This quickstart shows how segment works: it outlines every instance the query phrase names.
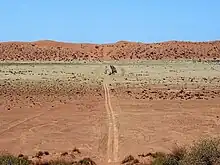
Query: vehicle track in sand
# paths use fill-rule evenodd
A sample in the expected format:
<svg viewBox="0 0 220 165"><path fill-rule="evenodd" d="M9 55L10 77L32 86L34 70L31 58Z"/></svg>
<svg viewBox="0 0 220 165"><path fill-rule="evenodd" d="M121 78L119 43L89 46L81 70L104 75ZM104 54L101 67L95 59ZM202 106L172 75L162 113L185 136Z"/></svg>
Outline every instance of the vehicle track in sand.
<svg viewBox="0 0 220 165"><path fill-rule="evenodd" d="M45 111L37 114L33 116L31 116L27 118L24 119L24 120L13 123L7 127L7 128L0 131L0 135L1 135L11 130L12 129L17 127L20 126L20 125L25 123L29 121L39 117L50 111L54 110L53 109L49 109Z"/></svg>
<svg viewBox="0 0 220 165"><path fill-rule="evenodd" d="M116 123L116 115L112 107L111 102L110 94L109 90L108 85L107 83L103 83L103 85L105 93L105 106L108 116L108 134L107 151L108 163L114 162L118 162L118 158L119 142L119 134L118 129Z"/></svg>

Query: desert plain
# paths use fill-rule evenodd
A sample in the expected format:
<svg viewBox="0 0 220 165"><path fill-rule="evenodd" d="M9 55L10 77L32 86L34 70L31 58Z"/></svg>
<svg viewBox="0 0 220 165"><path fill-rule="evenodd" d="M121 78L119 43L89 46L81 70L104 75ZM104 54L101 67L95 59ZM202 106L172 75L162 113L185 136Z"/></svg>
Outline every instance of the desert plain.
<svg viewBox="0 0 220 165"><path fill-rule="evenodd" d="M99 164L108 164L112 163L119 164L124 157L131 154L135 156L146 153L159 151L168 153L173 145L186 145L202 137L212 136L218 136L220 129L220 62L220 45L218 41L201 43L181 42L171 42L150 44L121 42L110 44L97 45L93 44L74 44L49 41L41 41L28 43L18 42L0 43L0 149L15 154L24 154L30 157L39 151L47 151L51 153L48 159L59 154L71 151L75 148L80 149L80 157L89 157ZM111 64L118 70L116 74L109 74Z"/></svg>

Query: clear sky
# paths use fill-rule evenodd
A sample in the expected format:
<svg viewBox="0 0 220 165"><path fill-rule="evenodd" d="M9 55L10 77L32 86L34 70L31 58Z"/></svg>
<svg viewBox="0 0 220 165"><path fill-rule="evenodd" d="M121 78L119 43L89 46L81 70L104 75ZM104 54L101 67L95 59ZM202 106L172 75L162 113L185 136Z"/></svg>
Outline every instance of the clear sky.
<svg viewBox="0 0 220 165"><path fill-rule="evenodd" d="M53 40L71 42L82 42L103 43L116 42L122 40L144 42L156 42L172 40L201 41L216 40L220 40L220 0L0 0L0 41L21 41L48 40Z"/></svg>

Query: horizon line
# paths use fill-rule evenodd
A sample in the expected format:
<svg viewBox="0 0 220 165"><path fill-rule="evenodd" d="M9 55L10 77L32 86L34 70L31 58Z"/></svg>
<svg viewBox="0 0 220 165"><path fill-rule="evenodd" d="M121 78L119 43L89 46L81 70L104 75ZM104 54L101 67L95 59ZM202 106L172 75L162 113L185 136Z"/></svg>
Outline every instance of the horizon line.
<svg viewBox="0 0 220 165"><path fill-rule="evenodd" d="M220 39L212 40L197 41L187 40L166 40L162 41L148 42L137 41L125 40L120 40L113 42L100 43L94 42L80 42L66 41L58 40L46 39L42 39L40 40L32 40L27 41L23 40L12 40L4 41L0 41L0 43L31 43L48 42L60 43L67 44L87 44L104 45L109 44L126 43L133 43L150 44L154 44L167 43L172 42L193 43L211 43L220 42Z"/></svg>

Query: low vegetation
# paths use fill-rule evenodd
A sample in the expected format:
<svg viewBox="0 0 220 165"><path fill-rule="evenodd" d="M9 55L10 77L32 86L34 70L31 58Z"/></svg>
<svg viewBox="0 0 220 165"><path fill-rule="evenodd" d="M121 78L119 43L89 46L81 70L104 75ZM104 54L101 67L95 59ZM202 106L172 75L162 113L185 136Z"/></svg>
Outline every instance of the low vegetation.
<svg viewBox="0 0 220 165"><path fill-rule="evenodd" d="M138 159L131 155L127 156L120 164L127 165L220 165L220 138L210 138L208 139L203 139L196 142L191 146L187 148L185 147L181 147L177 146L173 148L169 154L161 153L160 152L137 155L143 159ZM97 165L93 160L89 158L85 158L77 161L66 161L62 159L45 162L37 161L39 162L34 162L27 157L21 154L20 153L17 157L7 153L1 153L0 160L0 165ZM39 158L44 155L49 155L49 152L40 152L36 154ZM77 150L73 150L77 153L81 153Z"/></svg>
<svg viewBox="0 0 220 165"><path fill-rule="evenodd" d="M84 158L78 161L73 159L72 160L68 160L64 158L62 158L63 156L61 153L61 157L54 160L50 160L46 161L42 159L43 156L48 155L49 155L49 152L45 151L47 152L38 151L35 156L32 156L32 158L38 158L34 160L29 159L28 156L24 156L23 154L19 154L18 156L15 156L11 154L4 152L1 153L0 158L0 165L96 165L96 164L92 159L88 158ZM78 153L80 153L78 149L74 149L73 152Z"/></svg>
<svg viewBox="0 0 220 165"><path fill-rule="evenodd" d="M25 157L17 157L12 155L8 153L2 153L0 157L0 165L30 165L32 162Z"/></svg>
<svg viewBox="0 0 220 165"><path fill-rule="evenodd" d="M169 154L161 153L155 152L157 153L149 153L145 155L139 155L139 157L146 158L148 158L148 161L143 161L143 163L135 163L131 162L136 159L135 158L131 156L124 158L126 159L122 161L122 164L129 165L220 165L220 138L210 138L206 139L203 139L196 142L191 146L189 148L177 146L173 148Z"/></svg>

